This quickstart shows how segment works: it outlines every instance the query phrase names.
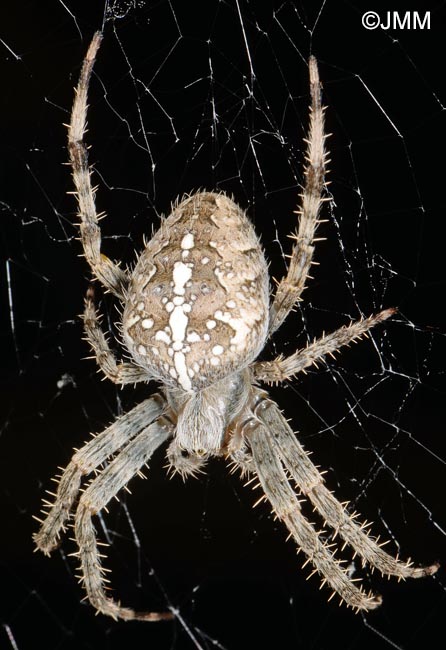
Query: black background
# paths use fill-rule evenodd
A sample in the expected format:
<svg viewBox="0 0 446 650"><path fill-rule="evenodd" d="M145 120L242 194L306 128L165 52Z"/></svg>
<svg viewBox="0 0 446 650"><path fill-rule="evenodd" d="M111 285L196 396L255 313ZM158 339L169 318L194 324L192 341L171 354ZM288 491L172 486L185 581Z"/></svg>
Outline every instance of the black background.
<svg viewBox="0 0 446 650"><path fill-rule="evenodd" d="M445 3L280 2L209 1L203 11L193 3L161 2L121 3L107 23L91 89L88 138L98 186L98 208L109 215L102 221L106 254L130 264L157 219L177 196L198 188L225 190L249 211L264 242L273 275L279 278L285 267L277 237L287 249L303 162L301 146L307 123L308 89L306 59L313 52L319 61L330 133L332 207L327 206L315 273L303 308L290 318L264 356L291 351L311 338L383 307L398 306L400 314L370 341L354 347L323 368L272 392L318 464L330 471L326 479L341 501L349 498L380 535L392 539L389 550L425 563L444 559L444 318L444 148L446 92L444 78ZM4 3L0 37L1 109L1 299L2 381L0 497L2 501L0 648L75 648L337 648L434 647L445 613L444 568L434 578L400 584L363 572L366 583L384 596L383 607L369 616L355 615L332 600L296 558L294 546L265 506L251 507L259 495L243 488L237 476L230 476L221 462L210 463L208 477L183 485L178 478L167 482L161 453L153 459L148 482L133 481L132 494L111 507L105 525L112 541L109 560L115 596L139 608L178 607L181 617L173 624L116 623L95 615L75 581L74 545L67 539L50 560L33 552L32 537L42 497L59 465L66 466L72 451L147 393L147 387L119 391L101 380L88 356L78 317L89 274L76 237L75 210L65 147L65 129L79 68L91 35L103 25L104 3L52 1ZM366 31L360 24L364 10L431 11L431 30ZM112 301L100 295L106 324L117 320ZM141 544L139 549L129 522L134 526Z"/></svg>

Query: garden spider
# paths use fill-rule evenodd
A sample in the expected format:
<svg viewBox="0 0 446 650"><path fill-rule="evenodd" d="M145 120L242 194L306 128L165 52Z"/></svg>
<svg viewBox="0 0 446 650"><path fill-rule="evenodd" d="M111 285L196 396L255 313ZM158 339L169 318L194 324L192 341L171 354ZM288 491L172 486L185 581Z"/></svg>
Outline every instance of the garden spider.
<svg viewBox="0 0 446 650"><path fill-rule="evenodd" d="M330 492L278 408L258 383L281 383L362 335L395 313L392 308L334 331L291 355L264 362L255 361L269 338L279 327L301 298L312 262L318 215L323 199L325 161L323 113L317 64L312 56L309 61L311 108L304 186L300 201L298 226L287 274L278 284L271 305L267 264L259 241L245 213L224 193L198 192L178 202L140 254L132 271L123 270L101 252L101 236L84 140L89 82L102 34L95 33L84 61L69 124L68 146L79 211L82 246L95 278L123 304L121 328L123 344L131 360L118 363L101 328L91 289L87 293L84 316L84 331L104 375L119 385L158 380L161 391L144 400L75 453L60 479L56 496L34 538L38 548L48 555L57 545L78 499L74 521L82 578L90 603L99 611L116 619L162 620L173 617L174 611L140 613L122 606L108 595L92 518L143 468L158 447L169 440L167 455L170 467L184 478L201 471L210 456L223 456L244 474L254 474L276 514L327 585L355 610L370 610L380 605L380 598L356 585L322 536L306 519L290 481L296 482L302 498L310 502L333 531L367 564L390 576L417 578L435 573L438 565L416 568L389 555ZM80 496L81 478L94 475Z"/></svg>

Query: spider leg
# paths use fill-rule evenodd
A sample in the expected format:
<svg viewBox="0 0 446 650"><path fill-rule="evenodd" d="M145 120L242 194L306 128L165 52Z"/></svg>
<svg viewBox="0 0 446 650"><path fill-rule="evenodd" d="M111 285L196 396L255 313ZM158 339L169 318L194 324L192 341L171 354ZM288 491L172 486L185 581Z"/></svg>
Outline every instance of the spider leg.
<svg viewBox="0 0 446 650"><path fill-rule="evenodd" d="M82 581L86 590L89 601L98 611L115 619L155 621L174 618L172 612L154 612L140 613L128 608L121 607L119 603L110 598L106 594L105 580L103 576L104 570L101 565L101 555L98 550L97 542L92 517L104 508L108 503L130 480L149 459L153 453L172 433L170 424L157 421L146 428L133 440L117 456L87 488L80 499L75 518L75 535L79 550L82 574Z"/></svg>
<svg viewBox="0 0 446 650"><path fill-rule="evenodd" d="M42 524L39 530L34 536L34 540L38 549L48 555L57 547L60 534L64 530L75 500L79 492L82 477L89 474L102 464L110 456L125 445L146 426L162 414L165 406L164 398L157 394L134 407L129 413L122 416L73 455L72 459L60 477L54 503L45 502L45 506L50 507L50 511L44 511L45 520L37 519Z"/></svg>
<svg viewBox="0 0 446 650"><path fill-rule="evenodd" d="M378 607L381 602L380 597L372 594L367 594L362 588L358 588L342 567L340 562L334 558L329 545L321 539L320 535L307 520L301 510L299 502L290 484L281 462L278 456L275 442L269 430L260 423L248 434L254 463L254 468L264 492L278 518L284 522L299 547L303 551L315 568L324 578L323 583L328 583L348 605L358 610L369 610Z"/></svg>
<svg viewBox="0 0 446 650"><path fill-rule="evenodd" d="M321 474L312 462L286 421L276 404L268 400L264 407L258 410L259 417L267 429L273 433L271 446L280 457L291 477L295 480L302 494L310 501L326 522L363 560L363 564L367 563L377 569L383 574L396 576L400 579L411 578L418 578L433 574L438 568L437 564L424 567L412 567L410 562L402 562L385 552L382 547L367 531L367 527L356 522L355 519L325 486Z"/></svg>
<svg viewBox="0 0 446 650"><path fill-rule="evenodd" d="M146 370L131 362L117 362L113 353L110 348L107 340L101 328L98 314L94 304L94 293L91 286L87 292L85 302L85 307L83 316L86 339L89 343L95 354L96 360L100 368L106 377L117 384L126 384L130 383L134 384L141 381L147 381L151 379Z"/></svg>
<svg viewBox="0 0 446 650"><path fill-rule="evenodd" d="M305 348L298 350L293 354L285 358L280 356L271 361L263 362L257 362L252 364L254 375L257 380L269 383L281 382L289 379L311 365L315 364L327 354L333 355L339 348L348 344L366 334L367 331L393 315L397 310L390 308L368 318L352 323L348 326L344 326L316 340Z"/></svg>
<svg viewBox="0 0 446 650"><path fill-rule="evenodd" d="M270 311L269 335L276 331L299 300L308 277L314 251L315 233L318 223L318 216L323 199L322 195L326 162L324 126L324 110L321 104L321 91L317 63L315 57L310 57L309 64L311 100L310 126L307 147L305 174L305 182L299 207L296 213L300 215L298 229L293 236L296 242L293 248L287 275L279 282Z"/></svg>
<svg viewBox="0 0 446 650"><path fill-rule="evenodd" d="M129 279L127 274L101 252L101 233L98 223L98 216L96 212L94 195L95 191L92 187L87 148L83 138L86 131L87 99L89 83L97 52L103 36L100 32L95 32L84 61L75 95L68 132L68 147L74 183L76 188L76 195L81 222L80 226L81 238L85 256L96 278L109 290L122 299Z"/></svg>

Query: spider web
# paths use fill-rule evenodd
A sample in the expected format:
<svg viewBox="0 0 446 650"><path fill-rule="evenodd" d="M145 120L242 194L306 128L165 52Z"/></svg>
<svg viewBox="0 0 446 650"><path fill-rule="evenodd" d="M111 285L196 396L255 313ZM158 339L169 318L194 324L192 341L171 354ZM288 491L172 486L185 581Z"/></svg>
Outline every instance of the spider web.
<svg viewBox="0 0 446 650"><path fill-rule="evenodd" d="M115 596L127 605L145 609L176 608L175 624L122 624L94 616L75 581L74 544L67 538L50 560L32 552L33 519L58 465L67 465L72 451L149 393L147 387L119 390L100 379L83 341L79 317L89 277L85 261L79 257L75 212L65 146L65 129L80 65L92 32L104 26L105 34L91 84L88 139L95 170L98 210L105 210L103 247L109 256L129 264L176 197L201 188L227 192L246 208L264 242L273 278L284 274L304 162L302 150L308 122L307 57L313 52L319 60L331 154L328 195L314 272L298 310L290 316L263 356L289 352L327 331L390 306L398 306L399 314L371 337L283 387L271 390L317 464L328 471L327 482L338 498L372 522L374 532L390 540L388 549L422 564L444 559L446 525L442 500L445 462L443 418L445 340L441 309L444 285L439 228L445 207L439 158L444 138L445 101L440 52L445 4L424 3L431 12L430 30L366 30L360 23L365 9L348 3L210 1L202 11L178 0L81 3L54 1L19 3L4 22L0 36L3 92L2 245L4 258L2 278L3 398L1 433L3 531L1 647L23 650L42 638L46 648L121 648L123 643L160 648L332 647L415 648L432 645L444 615L445 583L442 568L433 578L400 584L373 576L345 551L353 575L384 596L382 608L366 617L332 605L316 577L309 580L292 542L264 504L251 509L258 496L216 461L199 481L166 480L163 454L155 455L146 482L131 482L132 497L125 493L97 522L98 536L109 543L108 560ZM99 295L105 324L116 334L117 309L107 296ZM413 7L394 3L403 14Z"/></svg>

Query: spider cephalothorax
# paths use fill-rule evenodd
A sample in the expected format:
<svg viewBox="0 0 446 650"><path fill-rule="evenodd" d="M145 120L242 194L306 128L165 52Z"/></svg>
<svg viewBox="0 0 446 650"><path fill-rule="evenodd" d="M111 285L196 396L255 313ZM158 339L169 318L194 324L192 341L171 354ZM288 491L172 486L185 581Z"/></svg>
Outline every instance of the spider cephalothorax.
<svg viewBox="0 0 446 650"><path fill-rule="evenodd" d="M161 620L173 617L173 613L140 613L122 606L106 594L101 561L92 519L138 473L158 447L169 440L167 455L171 468L185 477L202 469L209 456L223 456L243 472L256 475L268 501L323 580L347 605L361 611L378 607L381 599L357 586L321 536L306 519L290 480L299 485L300 497L308 500L331 528L364 562L388 575L417 578L434 573L438 565L416 568L389 555L324 485L323 478L298 441L278 407L257 384L285 381L363 334L396 312L392 308L338 329L289 356L263 362L255 361L269 336L274 333L300 299L312 261L315 236L324 185L325 159L323 120L317 63L310 57L311 110L305 182L298 211L299 221L287 275L280 281L270 304L267 266L262 248L247 215L224 193L198 192L178 202L140 255L132 272L126 272L101 253L101 239L84 139L89 79L102 36L96 33L86 55L76 93L69 130L69 150L79 208L81 237L85 255L94 275L123 305L122 336L130 361L117 362L99 324L91 288L87 293L84 317L85 333L103 373L118 385L155 380L162 384L161 390L133 408L76 453L60 478L57 495L34 538L39 549L48 554L55 548L75 506L74 526L83 582L92 606L102 613L119 619ZM99 471L79 497L82 477Z"/></svg>

